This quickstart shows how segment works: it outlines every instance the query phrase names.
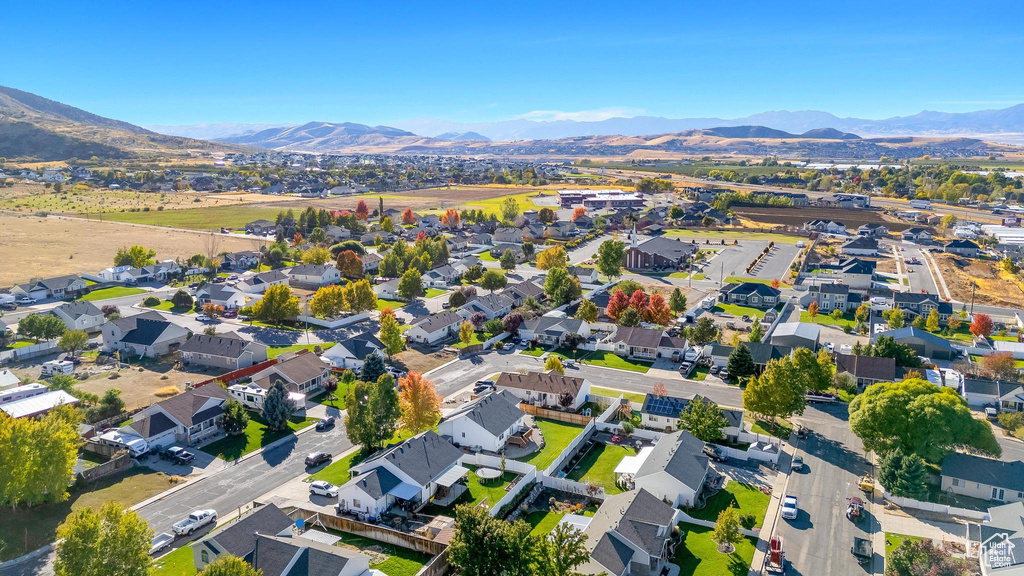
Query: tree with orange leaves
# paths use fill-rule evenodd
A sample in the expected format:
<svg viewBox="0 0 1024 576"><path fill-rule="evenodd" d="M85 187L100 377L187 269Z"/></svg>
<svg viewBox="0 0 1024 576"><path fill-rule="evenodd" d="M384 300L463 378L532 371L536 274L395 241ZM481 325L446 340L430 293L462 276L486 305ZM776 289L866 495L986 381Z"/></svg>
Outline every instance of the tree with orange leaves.
<svg viewBox="0 0 1024 576"><path fill-rule="evenodd" d="M660 294L653 294L650 298L648 305L644 313L645 321L661 325L667 325L671 323L673 316L672 312L665 298Z"/></svg>
<svg viewBox="0 0 1024 576"><path fill-rule="evenodd" d="M355 215L358 220L366 221L369 216L369 210L367 205L364 200L359 200L356 209Z"/></svg>
<svg viewBox="0 0 1024 576"><path fill-rule="evenodd" d="M450 207L441 218L441 222L446 226L453 229L458 227L461 221L461 217L458 211Z"/></svg>
<svg viewBox="0 0 1024 576"><path fill-rule="evenodd" d="M409 372L407 376L399 379L400 392L399 397L399 404L401 411L400 428L412 434L416 434L430 429L437 425L441 416L441 397L436 391L434 383L430 380L425 378L418 372Z"/></svg>
<svg viewBox="0 0 1024 576"><path fill-rule="evenodd" d="M343 277L350 278L361 278L364 274L363 262L355 252L351 250L344 250L337 255L336 267L340 272Z"/></svg>
<svg viewBox="0 0 1024 576"><path fill-rule="evenodd" d="M293 236L292 242L293 246L297 246L301 245L303 241L303 237L301 233L295 233Z"/></svg>
<svg viewBox="0 0 1024 576"><path fill-rule="evenodd" d="M402 223L406 225L411 225L416 223L417 219L415 214L411 208L407 208L402 215Z"/></svg>
<svg viewBox="0 0 1024 576"><path fill-rule="evenodd" d="M617 320L622 311L629 307L629 299L622 290L616 290L610 298L606 308L606 312L609 317Z"/></svg>
<svg viewBox="0 0 1024 576"><path fill-rule="evenodd" d="M773 279L770 284L772 288L779 289L781 285L781 280L779 279Z"/></svg>
<svg viewBox="0 0 1024 576"><path fill-rule="evenodd" d="M416 241L417 244L427 239L427 237L424 231L420 231L417 236Z"/></svg>
<svg viewBox="0 0 1024 576"><path fill-rule="evenodd" d="M648 297L641 289L636 289L629 299L629 307L634 309L642 315L647 307L648 303Z"/></svg>
<svg viewBox="0 0 1024 576"><path fill-rule="evenodd" d="M652 394L659 396L667 396L668 392L666 386L662 383L659 382L653 387Z"/></svg>
<svg viewBox="0 0 1024 576"><path fill-rule="evenodd" d="M970 333L978 337L986 337L990 335L994 329L994 324L990 316L986 314L979 313L974 315L972 321L969 326Z"/></svg>
<svg viewBox="0 0 1024 576"><path fill-rule="evenodd" d="M586 210L584 207L580 206L575 208L573 213L572 220L574 222L583 217L586 216Z"/></svg>

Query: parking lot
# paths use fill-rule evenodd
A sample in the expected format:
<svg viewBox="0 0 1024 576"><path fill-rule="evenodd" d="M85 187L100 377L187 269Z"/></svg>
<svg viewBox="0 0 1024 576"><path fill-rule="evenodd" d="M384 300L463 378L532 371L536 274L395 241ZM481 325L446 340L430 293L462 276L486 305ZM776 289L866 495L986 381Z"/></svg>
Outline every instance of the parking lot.
<svg viewBox="0 0 1024 576"><path fill-rule="evenodd" d="M739 245L714 246L709 244L708 249L714 249L718 252L711 257L702 272L711 280L723 280L731 276L741 276L767 280L787 278L790 265L799 253L800 249L796 245L776 243L769 254L758 263L757 267L748 274L746 269L758 254L768 246L768 242L760 240L741 240ZM698 247L703 247L698 240Z"/></svg>

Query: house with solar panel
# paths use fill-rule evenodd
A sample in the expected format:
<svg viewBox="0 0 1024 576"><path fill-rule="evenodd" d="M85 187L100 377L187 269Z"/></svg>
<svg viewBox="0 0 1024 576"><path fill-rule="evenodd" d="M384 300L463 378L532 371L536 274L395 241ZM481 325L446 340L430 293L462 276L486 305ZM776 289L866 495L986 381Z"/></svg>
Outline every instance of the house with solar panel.
<svg viewBox="0 0 1024 576"><path fill-rule="evenodd" d="M705 403L714 403L710 400L697 394L686 397L656 395L648 393L645 398L641 412L641 423L643 427L670 433L677 430L680 415L690 403L701 397ZM721 408L721 412L727 423L723 430L724 438L729 441L736 441L740 432L744 430L744 409Z"/></svg>
<svg viewBox="0 0 1024 576"><path fill-rule="evenodd" d="M442 506L451 504L467 489L462 478L470 471L460 465L463 451L431 430L382 450L370 458L351 467L352 479L339 488L337 512L377 518L396 505L407 510L413 510L432 501Z"/></svg>

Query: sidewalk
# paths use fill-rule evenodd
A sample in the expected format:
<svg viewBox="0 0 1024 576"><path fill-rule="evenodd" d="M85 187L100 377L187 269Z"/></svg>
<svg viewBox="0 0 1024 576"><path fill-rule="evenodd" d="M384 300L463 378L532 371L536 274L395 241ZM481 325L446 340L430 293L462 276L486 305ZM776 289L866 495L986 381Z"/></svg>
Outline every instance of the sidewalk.
<svg viewBox="0 0 1024 576"><path fill-rule="evenodd" d="M749 569L748 576L757 576L761 575L769 545L769 541L774 531L775 526L780 517L779 511L782 497L786 492L790 475L789 466L783 471L781 465L772 488L772 495L760 530L755 552ZM794 454L794 447L785 441L782 452L789 457L790 463ZM780 455L780 462L784 456Z"/></svg>

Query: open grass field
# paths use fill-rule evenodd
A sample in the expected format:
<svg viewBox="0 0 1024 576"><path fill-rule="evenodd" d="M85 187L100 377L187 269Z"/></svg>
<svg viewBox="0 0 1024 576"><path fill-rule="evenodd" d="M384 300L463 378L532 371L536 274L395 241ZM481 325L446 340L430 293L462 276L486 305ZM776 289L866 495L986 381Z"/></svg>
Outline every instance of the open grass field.
<svg viewBox="0 0 1024 576"><path fill-rule="evenodd" d="M205 251L209 235L199 233L136 227L110 222L28 216L0 215L0 252L3 256L3 264L0 268L0 287L28 281L32 277L42 275L40 266L45 265L45 275L50 276L87 272L95 273L113 264L113 259L119 247L141 244L155 251L159 260L187 257ZM254 250L258 247L252 239L217 236L218 251Z"/></svg>
<svg viewBox="0 0 1024 576"><path fill-rule="evenodd" d="M771 497L763 493L755 486L730 480L725 487L708 500L704 508L697 510L686 510L692 518L714 522L722 511L731 506L735 507L741 515L753 515L756 519L756 527L761 526L765 516Z"/></svg>
<svg viewBox="0 0 1024 576"><path fill-rule="evenodd" d="M141 212L123 212L103 214L99 217L104 220L195 230L211 230L223 227L242 228L246 223L260 219L274 220L281 209L277 207L239 205L237 206L217 206L185 209Z"/></svg>
<svg viewBox="0 0 1024 576"><path fill-rule="evenodd" d="M763 319L765 315L765 311L757 308L720 302L712 310L713 313L726 314L739 318L745 315L758 318Z"/></svg>
<svg viewBox="0 0 1024 576"><path fill-rule="evenodd" d="M80 491L72 491L68 500L61 503L45 504L31 508L5 509L3 515L4 521L0 523L0 540L4 545L0 547L0 562L17 557L54 541L58 525L73 511L87 507L98 508L108 501L117 502L127 507L147 499L174 486L177 482L174 478L143 467L135 467L126 472L102 479Z"/></svg>
<svg viewBox="0 0 1024 576"><path fill-rule="evenodd" d="M294 418L290 419L287 430L277 431L269 430L265 422L258 415L252 414L244 434L237 436L229 436L216 441L204 447L203 451L226 460L235 460L243 456L315 423L318 419L310 418Z"/></svg>
<svg viewBox="0 0 1024 576"><path fill-rule="evenodd" d="M248 193L221 193L217 194L189 192L167 193L146 193L127 190L111 190L78 186L64 186L60 194L56 194L53 189L37 183L20 183L11 188L0 189L0 209L36 214L43 212L54 214L141 213L146 210L152 213L165 212L183 209L211 208L243 205L256 202L271 202L280 198Z"/></svg>
<svg viewBox="0 0 1024 576"><path fill-rule="evenodd" d="M756 539L745 537L737 544L734 552L728 555L720 553L715 542L711 540L712 528L683 523L680 527L683 533L681 545L677 546L673 560L681 569L680 574L696 576L747 576L756 546Z"/></svg>
<svg viewBox="0 0 1024 576"><path fill-rule="evenodd" d="M846 312L842 317L837 320L827 314L819 313L813 319L805 309L800 314L800 322L812 323L829 326L834 326L841 329L846 326L854 327L857 323L852 312Z"/></svg>
<svg viewBox="0 0 1024 576"><path fill-rule="evenodd" d="M552 354L566 358L577 358L581 363L641 373L648 372L653 363L644 361L621 357L609 351L596 351L582 354L563 349L552 351Z"/></svg>
<svg viewBox="0 0 1024 576"><path fill-rule="evenodd" d="M92 291L78 298L77 300L84 301L95 301L136 295L145 293L145 289L123 286L115 286Z"/></svg>
<svg viewBox="0 0 1024 576"><path fill-rule="evenodd" d="M579 426L542 418L537 418L535 421L545 440L544 448L529 455L516 459L535 466L539 470L545 470L576 436L582 432L584 426Z"/></svg>
<svg viewBox="0 0 1024 576"><path fill-rule="evenodd" d="M741 218L765 225L784 225L800 227L806 222L817 219L834 220L841 221L848 229L855 232L857 228L866 223L879 223L884 224L892 231L901 231L912 226L912 224L885 217L883 213L879 211L810 206L792 207L762 206L735 206L730 209Z"/></svg>

